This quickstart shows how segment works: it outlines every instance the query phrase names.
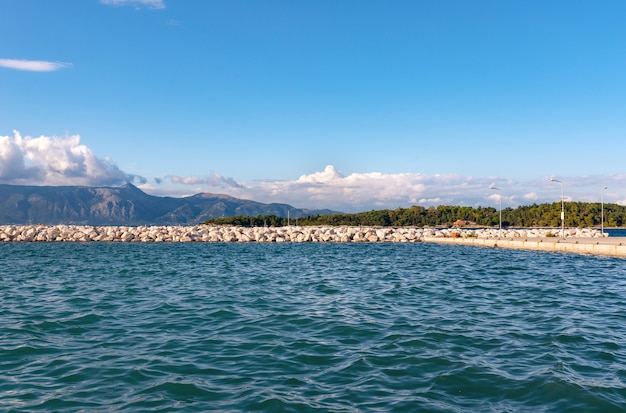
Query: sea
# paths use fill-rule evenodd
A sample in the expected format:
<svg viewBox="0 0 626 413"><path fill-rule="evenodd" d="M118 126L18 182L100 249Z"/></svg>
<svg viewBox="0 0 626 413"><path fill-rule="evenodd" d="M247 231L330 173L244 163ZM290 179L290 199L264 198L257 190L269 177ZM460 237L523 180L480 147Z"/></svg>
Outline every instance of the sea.
<svg viewBox="0 0 626 413"><path fill-rule="evenodd" d="M622 412L626 411L626 261L622 258L421 243L307 243L1 243L0 252L0 412Z"/></svg>
<svg viewBox="0 0 626 413"><path fill-rule="evenodd" d="M624 228L608 228L603 230L609 237L626 237L626 229Z"/></svg>

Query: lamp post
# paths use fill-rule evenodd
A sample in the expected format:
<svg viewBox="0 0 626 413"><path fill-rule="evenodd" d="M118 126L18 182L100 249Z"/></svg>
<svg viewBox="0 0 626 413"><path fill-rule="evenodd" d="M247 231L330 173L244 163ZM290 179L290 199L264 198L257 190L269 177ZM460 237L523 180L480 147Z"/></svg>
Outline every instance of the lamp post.
<svg viewBox="0 0 626 413"><path fill-rule="evenodd" d="M499 211L499 231L498 235L499 239L501 237L502 227L502 195L501 190L493 185L490 188L490 189L498 191L499 195L499 202L500 206Z"/></svg>
<svg viewBox="0 0 626 413"><path fill-rule="evenodd" d="M552 182L560 183L562 187L561 202L562 206L561 213L561 238L565 239L564 238L564 184L562 181L552 178L551 181Z"/></svg>
<svg viewBox="0 0 626 413"><path fill-rule="evenodd" d="M604 192L607 188L608 190L608 186L604 186L602 189L601 196L601 233L603 237L604 235L604 206L603 208L604 202Z"/></svg>

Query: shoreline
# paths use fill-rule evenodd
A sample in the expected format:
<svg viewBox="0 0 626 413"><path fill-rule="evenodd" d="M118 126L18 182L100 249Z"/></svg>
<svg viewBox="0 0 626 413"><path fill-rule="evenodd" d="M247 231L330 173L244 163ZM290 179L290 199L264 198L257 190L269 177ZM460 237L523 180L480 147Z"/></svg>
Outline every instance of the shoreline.
<svg viewBox="0 0 626 413"><path fill-rule="evenodd" d="M186 226L99 226L77 225L0 225L0 243L13 242L141 242L146 243L173 242L255 242L298 243L313 242L346 243L402 242L407 243L423 242L455 245L586 254L626 257L626 237L610 237L593 228L569 228L564 231L565 238L560 238L560 229L508 229L504 230L492 229L429 228L413 227L385 227L321 226L251 227L204 225Z"/></svg>

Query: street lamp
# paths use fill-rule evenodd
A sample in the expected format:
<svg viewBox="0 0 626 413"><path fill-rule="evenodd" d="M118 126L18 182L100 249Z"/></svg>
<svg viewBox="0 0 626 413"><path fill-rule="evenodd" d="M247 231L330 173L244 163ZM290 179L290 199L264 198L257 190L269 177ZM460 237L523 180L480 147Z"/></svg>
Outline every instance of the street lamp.
<svg viewBox="0 0 626 413"><path fill-rule="evenodd" d="M608 190L608 186L604 186L602 189L601 196L601 233L603 237L604 235L604 207L603 209L604 201L604 192L607 188Z"/></svg>
<svg viewBox="0 0 626 413"><path fill-rule="evenodd" d="M495 190L499 192L499 201L500 205L499 212L499 232L498 236L499 238L501 237L502 225L502 195L501 190L493 185L490 188L490 189Z"/></svg>
<svg viewBox="0 0 626 413"><path fill-rule="evenodd" d="M553 178L549 180L552 182L560 183L562 187L561 204L562 202L561 217L561 224L562 222L561 229L561 238L565 239L564 238L564 183L561 181Z"/></svg>

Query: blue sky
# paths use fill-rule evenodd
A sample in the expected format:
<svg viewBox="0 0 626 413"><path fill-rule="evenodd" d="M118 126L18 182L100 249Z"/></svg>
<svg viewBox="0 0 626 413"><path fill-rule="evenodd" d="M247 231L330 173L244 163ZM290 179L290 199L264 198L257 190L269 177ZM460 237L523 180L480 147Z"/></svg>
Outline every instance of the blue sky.
<svg viewBox="0 0 626 413"><path fill-rule="evenodd" d="M321 1L41 0L4 0L0 8L0 183L47 185L120 185L129 181L151 194L180 196L203 192L222 193L263 202L282 202L305 208L328 208L348 212L415 205L468 205L497 206L500 193L505 207L560 200L561 188L549 178L563 180L566 200L626 203L626 2L538 1Z"/></svg>

